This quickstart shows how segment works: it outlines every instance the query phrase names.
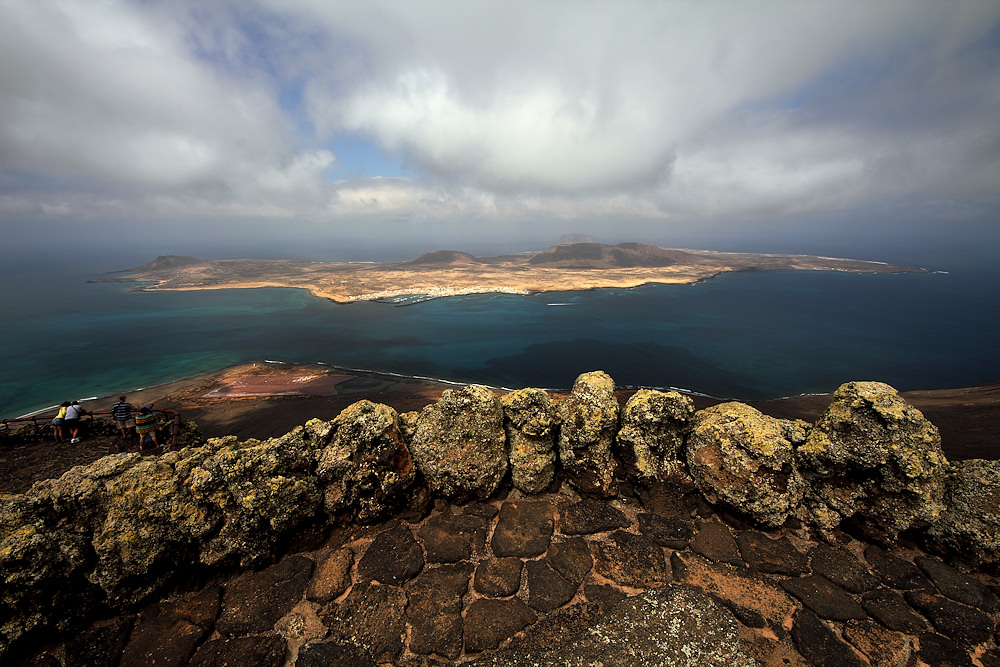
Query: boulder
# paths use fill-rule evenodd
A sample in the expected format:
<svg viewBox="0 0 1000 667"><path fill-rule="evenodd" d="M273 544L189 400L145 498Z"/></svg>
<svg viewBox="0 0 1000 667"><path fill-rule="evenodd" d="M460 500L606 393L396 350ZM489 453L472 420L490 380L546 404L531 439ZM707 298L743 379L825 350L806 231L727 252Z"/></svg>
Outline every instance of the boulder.
<svg viewBox="0 0 1000 667"><path fill-rule="evenodd" d="M822 527L832 527L842 520L852 518L866 535L878 541L892 542L902 531L931 524L943 510L944 479L948 463L941 449L939 432L919 411L904 401L892 387L879 382L851 382L838 387L828 408L811 430L806 441L797 450L799 469L808 480L813 501L805 518Z"/></svg>
<svg viewBox="0 0 1000 667"><path fill-rule="evenodd" d="M612 455L612 444L616 435L619 406L615 394L615 384L611 377L601 370L582 374L577 378L570 394L559 403L559 410L562 423L558 443L559 459L572 485L581 493L609 497L616 493L617 487L614 478L616 463Z"/></svg>
<svg viewBox="0 0 1000 667"><path fill-rule="evenodd" d="M688 665L737 667L757 664L741 648L738 623L731 613L709 595L697 591L669 585L628 598L617 605L596 624L561 645L553 646L549 643L543 648L531 651L514 646L478 661L475 665L507 665L566 666L603 665L607 667L630 667L634 665Z"/></svg>
<svg viewBox="0 0 1000 667"><path fill-rule="evenodd" d="M558 409L548 393L541 389L528 388L507 393L501 399L508 444L508 455L513 486L527 494L539 493L547 488L554 478L556 455L555 451L559 420Z"/></svg>
<svg viewBox="0 0 1000 667"><path fill-rule="evenodd" d="M957 554L977 565L994 565L1000 562L1000 461L972 459L955 462L949 466L945 483L945 510L927 530L925 536L929 546L949 554Z"/></svg>
<svg viewBox="0 0 1000 667"><path fill-rule="evenodd" d="M395 508L405 490L415 479L415 470L401 430L399 416L391 407L364 400L347 407L332 422L333 432L321 450L316 454L317 466L316 472L324 498L324 508L328 514L347 511L358 521L367 522L383 517L389 510Z"/></svg>
<svg viewBox="0 0 1000 667"><path fill-rule="evenodd" d="M631 396L622 411L621 424L617 439L618 450L625 464L628 476L637 481L650 482L687 475L682 458L684 437L689 420L694 413L694 405L690 398L674 391L665 392L641 388Z"/></svg>
<svg viewBox="0 0 1000 667"><path fill-rule="evenodd" d="M130 493L138 499L154 494L170 500L168 508L150 507L178 520L182 517L196 531L197 559L207 565L238 563L245 567L263 563L273 555L282 539L304 524L315 519L322 506L322 498L314 472L314 442L325 435L326 425L314 420L283 436L262 442L251 439L241 442L231 436L209 440L205 447L178 450L160 457L159 463L173 466L182 487L181 492L173 497L150 488L140 480ZM170 533L164 533L160 539L172 540ZM108 530L115 530L115 524L109 521ZM184 553L174 553L175 560Z"/></svg>
<svg viewBox="0 0 1000 667"><path fill-rule="evenodd" d="M458 390L446 390L439 401L422 409L410 449L415 464L433 492L451 498L488 497L498 488L508 469L502 408L498 399L488 388L477 385L471 385Z"/></svg>
<svg viewBox="0 0 1000 667"><path fill-rule="evenodd" d="M804 428L797 424L772 418L745 404L732 402L717 405L695 413L686 445L686 457L689 471L699 489L710 502L723 501L760 524L773 527L779 526L797 510L804 492L804 482L797 469L794 457L795 440L804 436Z"/></svg>

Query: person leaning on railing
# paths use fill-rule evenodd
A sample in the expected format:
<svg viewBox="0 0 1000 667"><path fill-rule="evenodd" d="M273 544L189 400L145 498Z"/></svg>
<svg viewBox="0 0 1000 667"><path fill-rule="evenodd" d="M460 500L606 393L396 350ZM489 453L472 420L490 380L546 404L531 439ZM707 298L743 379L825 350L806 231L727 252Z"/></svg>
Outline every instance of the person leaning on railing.
<svg viewBox="0 0 1000 667"><path fill-rule="evenodd" d="M139 439L139 449L143 449L144 442L147 434L151 436L155 447L159 447L156 430L160 418L151 410L151 404L140 409L139 413L135 418L135 424Z"/></svg>

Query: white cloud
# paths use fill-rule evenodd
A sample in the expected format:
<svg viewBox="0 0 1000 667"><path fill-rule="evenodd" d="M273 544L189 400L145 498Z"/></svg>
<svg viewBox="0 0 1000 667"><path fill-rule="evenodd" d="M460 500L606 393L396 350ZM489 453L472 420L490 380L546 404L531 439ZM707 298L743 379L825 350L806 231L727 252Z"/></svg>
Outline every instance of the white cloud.
<svg viewBox="0 0 1000 667"><path fill-rule="evenodd" d="M211 67L210 63L191 57L175 27L158 22L156 15L141 13L141 8L122 2L84 2L44 0L28 3L13 1L1 3L5 28L0 43L0 58L9 65L0 70L0 153L5 171L120 191L139 189L168 190L209 188L240 191L259 181L273 181L278 164L294 165L282 175L281 191L292 189L297 175L311 188L315 176L303 167L312 166L320 175L331 159L316 160L317 151L296 155L293 126L277 106L274 92L248 72L234 77Z"/></svg>
<svg viewBox="0 0 1000 667"><path fill-rule="evenodd" d="M45 215L261 216L340 220L363 214L416 215L499 220L533 216L745 217L754 214L794 214L917 198L995 199L1000 178L1000 70L997 66L1000 5L993 1L840 3L814 2L515 2L260 0L256 2L0 0L0 211ZM330 152L330 139L345 132L364 137L411 165L415 178L332 180L348 159Z"/></svg>

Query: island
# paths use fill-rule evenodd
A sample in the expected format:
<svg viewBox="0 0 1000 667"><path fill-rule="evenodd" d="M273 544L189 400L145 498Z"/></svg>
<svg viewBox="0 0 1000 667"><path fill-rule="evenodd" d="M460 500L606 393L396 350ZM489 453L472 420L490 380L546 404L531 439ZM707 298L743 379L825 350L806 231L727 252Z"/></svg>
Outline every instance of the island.
<svg viewBox="0 0 1000 667"><path fill-rule="evenodd" d="M411 261L396 263L330 263L275 259L244 259L202 260L192 257L162 256L151 262L98 282L141 282L140 290L195 290L270 287L305 288L314 295L340 303L360 301L380 301L405 305L447 296L493 293L526 294L606 288L629 288L651 283L688 284L705 280L726 272L788 270L837 271L856 273L928 272L924 269L863 260L804 255L743 253L666 248L640 243L602 244L598 243L564 243L542 251L492 257L477 257L462 251L442 250L429 252Z"/></svg>

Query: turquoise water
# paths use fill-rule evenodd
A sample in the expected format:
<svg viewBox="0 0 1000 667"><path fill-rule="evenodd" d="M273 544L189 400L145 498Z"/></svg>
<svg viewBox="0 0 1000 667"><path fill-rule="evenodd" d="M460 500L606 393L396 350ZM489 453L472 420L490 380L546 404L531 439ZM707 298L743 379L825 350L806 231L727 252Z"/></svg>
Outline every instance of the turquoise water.
<svg viewBox="0 0 1000 667"><path fill-rule="evenodd" d="M645 287L523 296L487 295L440 299L405 307L378 303L334 304L295 289L269 289L142 293L124 285L86 283L95 273L23 267L5 279L0 336L0 416L13 417L66 400L110 394L172 381L234 364L253 361L320 362L334 366L508 387L568 387L580 372L603 368L621 385L673 387L720 397L751 399L830 391L849 379L878 379L903 390L966 386L1000 379L1000 303L995 278L973 273L864 275L824 272L767 272L726 275L697 285Z"/></svg>

